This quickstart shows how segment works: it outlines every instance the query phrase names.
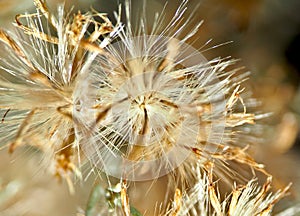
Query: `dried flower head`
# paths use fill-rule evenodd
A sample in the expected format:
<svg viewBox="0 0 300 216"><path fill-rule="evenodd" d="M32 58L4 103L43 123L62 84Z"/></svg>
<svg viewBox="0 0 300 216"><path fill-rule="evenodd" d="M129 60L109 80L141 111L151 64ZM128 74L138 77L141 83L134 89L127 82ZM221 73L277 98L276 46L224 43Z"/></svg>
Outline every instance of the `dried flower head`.
<svg viewBox="0 0 300 216"><path fill-rule="evenodd" d="M250 167L264 172L263 165L256 163L246 152L245 144L240 145L232 142L233 128L255 123L256 115L248 113L241 95L244 89L241 89L240 84L248 74L244 74L234 77L237 69L229 69L236 61L228 58L207 61L202 54L187 43L197 32L202 22L191 28L190 32L184 33L187 25L192 19L192 14L186 21L183 17L186 12L187 1L183 1L168 24L164 25L164 11L160 15L156 14L152 28L147 25L144 10L137 27L134 27L130 1L125 1L126 26L118 32L118 40L105 47L103 54L94 58L96 63L91 65L90 84L93 88L95 105L93 107L94 120L86 127L82 127L82 146L88 158L96 165L110 175L120 178L138 181L154 179L178 169L179 173L178 177L189 182L195 178L190 165L200 160L204 169L208 169L209 164L215 163L215 169L223 177L230 176L224 162L229 160L249 165Z"/></svg>
<svg viewBox="0 0 300 216"><path fill-rule="evenodd" d="M58 7L57 16L52 15L44 1L40 0L34 0L38 12L34 14L17 15L15 24L18 29L14 34L0 29L0 40L6 51L6 55L1 57L0 86L0 101L2 121L0 125L1 131L0 141L2 145L8 145L11 154L18 146L29 145L46 152L45 156L51 160L55 175L69 179L70 172L77 171L76 165L80 157L78 142L75 137L76 115L74 111L80 109L80 102L77 96L81 90L84 74L96 54L101 53L116 30L104 13L90 12L83 14L81 12L65 14L63 6ZM87 28L92 28L91 33Z"/></svg>

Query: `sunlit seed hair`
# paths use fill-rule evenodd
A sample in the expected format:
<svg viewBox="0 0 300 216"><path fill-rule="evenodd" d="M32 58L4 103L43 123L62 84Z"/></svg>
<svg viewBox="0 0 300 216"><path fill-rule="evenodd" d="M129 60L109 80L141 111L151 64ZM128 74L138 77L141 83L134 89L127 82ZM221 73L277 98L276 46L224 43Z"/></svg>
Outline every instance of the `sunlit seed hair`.
<svg viewBox="0 0 300 216"><path fill-rule="evenodd" d="M2 119L0 126L0 144L8 147L11 154L18 146L29 145L45 152L45 157L49 159L52 163L53 172L60 177L66 177L70 181L68 175L72 172L77 170L76 165L80 157L78 150L78 142L75 138L74 124L76 124L76 118L73 111L80 109L80 102L77 96L84 86L81 82L88 67L96 54L100 53L117 31L105 14L98 13L94 11L83 14L79 12L75 13L71 11L66 13L63 6L59 6L55 17L49 10L43 0L33 0L38 11L34 14L17 15L15 25L17 29L13 33L0 29L0 40L6 54L1 54L0 65L0 115ZM93 31L88 31L89 27Z"/></svg>
<svg viewBox="0 0 300 216"><path fill-rule="evenodd" d="M138 170L155 178L167 173L175 168L179 171L178 179L188 180L196 178L190 168L192 163L200 160L204 169L214 161L216 171L225 178L231 175L230 168L226 168L225 161L230 160L246 164L257 170L263 171L263 165L257 163L246 153L246 149L230 141L231 129L240 126L253 124L256 118L254 114L248 113L241 96L243 89L239 86L248 74L244 74L234 77L236 70L228 70L236 61L229 58L222 59L218 58L208 61L196 50L189 52L190 46L185 44L196 34L202 23L189 27L187 26L193 15L184 20L187 8L187 1L185 0L180 5L170 21L165 26L164 11L156 14L153 25L148 28L145 9L139 19L136 28L132 24L136 16L132 17L131 4L130 0L125 2L125 14L126 20L123 28L118 32L118 39L105 48L105 53L94 58L96 63L91 66L93 75L92 84L96 88L95 122L88 132L93 134L82 143L86 153L92 162L106 171L111 170L109 174L125 178L136 178ZM120 157L134 164L131 170L126 166L117 162ZM148 166L146 161L160 161L154 166ZM167 154L174 149L178 150L172 155ZM186 34L186 28L191 29ZM186 154L190 156L185 158Z"/></svg>

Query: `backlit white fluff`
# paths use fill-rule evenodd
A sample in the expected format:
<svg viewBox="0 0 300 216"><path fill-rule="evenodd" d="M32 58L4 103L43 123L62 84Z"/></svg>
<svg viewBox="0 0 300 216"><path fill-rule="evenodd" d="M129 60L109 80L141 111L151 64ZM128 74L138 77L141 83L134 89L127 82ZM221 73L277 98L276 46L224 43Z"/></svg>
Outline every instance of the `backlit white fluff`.
<svg viewBox="0 0 300 216"><path fill-rule="evenodd" d="M235 72L226 69L235 62L229 59L214 59L208 62L200 52L187 44L188 40L196 34L202 22L195 26L191 26L189 32L183 33L192 17L184 18L187 8L187 1L183 1L168 24L164 26L164 10L161 15L156 14L154 23L150 28L146 25L145 10L139 21L136 28L132 24L136 17L131 17L131 8L130 1L126 1L125 6L126 21L124 26L118 34L118 39L106 47L104 54L96 57L94 62L91 66L92 73L91 78L95 93L95 114L94 123L83 137L83 148L91 161L110 175L133 180L149 180L166 174L179 167L182 171L179 177L194 176L189 170L190 165L200 157L204 165L206 160L211 160L212 154L225 150L228 143L223 141L223 137L230 136L230 129L248 123L254 123L254 114L239 113L234 110L235 104L240 101L238 95L241 91L238 86L245 76L236 77L234 83L230 79Z"/></svg>

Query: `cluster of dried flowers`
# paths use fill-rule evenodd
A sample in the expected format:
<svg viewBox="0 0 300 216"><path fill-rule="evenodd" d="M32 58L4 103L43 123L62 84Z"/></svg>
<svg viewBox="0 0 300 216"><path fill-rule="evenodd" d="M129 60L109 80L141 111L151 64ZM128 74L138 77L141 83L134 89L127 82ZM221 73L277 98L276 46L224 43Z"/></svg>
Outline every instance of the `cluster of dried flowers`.
<svg viewBox="0 0 300 216"><path fill-rule="evenodd" d="M269 193L271 178L262 165L257 163L247 152L247 143L239 144L238 132L261 117L247 112L245 104L241 96L243 90L240 85L247 75L236 75L237 70L228 70L236 61L229 59L216 59L207 61L184 43L197 32L201 22L188 33L184 33L187 25L192 16L185 22L182 17L186 10L187 1L183 1L168 25L163 27L163 16L157 16L149 33L145 17L139 18L139 28L132 27L130 13L130 2L125 2L126 25L121 24L121 10L116 14L117 22L114 26L106 15L93 11L85 13L65 13L63 6L58 7L56 16L48 10L46 3L42 0L33 0L37 8L37 14L16 15L16 32L0 30L0 40L6 51L0 61L0 115L2 119L0 126L0 141L12 154L18 146L31 146L43 152L48 168L54 175L67 181L71 191L74 192L72 176L82 177L81 165L87 161L95 165L91 172L100 168L109 175L120 177L120 183L114 188L107 189L116 197L108 203L108 207L94 213L93 207L98 204L93 199L86 211L86 216L104 214L140 215L141 213L131 206L128 194L128 181L135 180L138 171L146 172L154 180L166 173L169 177L168 192L166 199L174 193L174 202L158 208L161 215L271 215L274 204L287 193L289 186L273 195ZM234 163L260 172L268 177L266 184L259 188L253 179L242 186L235 186L230 196L223 201L218 193L216 180L220 178L230 183L234 182L234 178L245 180L229 165ZM116 155L126 159L128 167L118 163Z"/></svg>

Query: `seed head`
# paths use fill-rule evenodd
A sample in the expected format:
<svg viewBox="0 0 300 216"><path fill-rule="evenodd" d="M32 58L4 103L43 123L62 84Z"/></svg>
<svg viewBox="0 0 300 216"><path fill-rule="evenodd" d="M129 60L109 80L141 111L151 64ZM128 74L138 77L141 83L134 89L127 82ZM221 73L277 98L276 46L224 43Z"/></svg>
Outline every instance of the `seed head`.
<svg viewBox="0 0 300 216"><path fill-rule="evenodd" d="M74 111L81 104L76 96L82 87L81 80L93 57L90 53L101 53L103 48L114 34L115 29L105 14L101 14L96 12L65 14L63 6L58 7L57 16L52 15L44 1L36 0L37 14L17 15L15 25L17 29L14 33L0 30L0 39L6 51L6 55L1 57L0 88L0 100L1 106L0 115L2 115L0 143L8 145L11 154L19 146L27 145L35 147L45 152L45 156L52 161L55 175L68 178L69 173L77 170L76 165L81 153L76 153L79 147L75 137L75 125L77 116ZM93 28L93 32L88 32L88 28ZM99 39L100 35L103 39Z"/></svg>

